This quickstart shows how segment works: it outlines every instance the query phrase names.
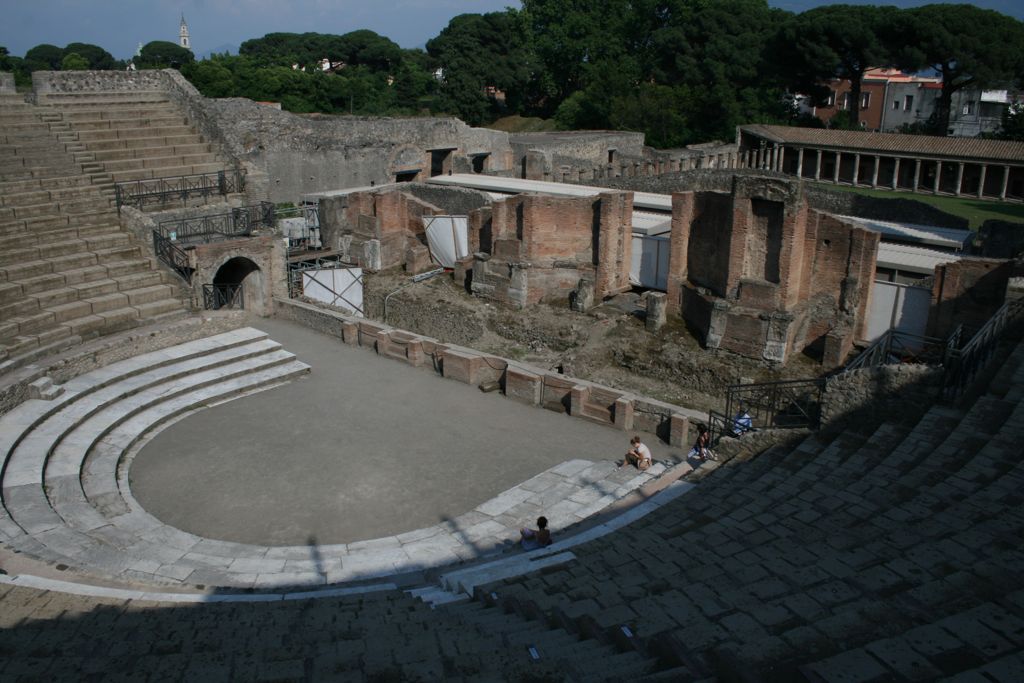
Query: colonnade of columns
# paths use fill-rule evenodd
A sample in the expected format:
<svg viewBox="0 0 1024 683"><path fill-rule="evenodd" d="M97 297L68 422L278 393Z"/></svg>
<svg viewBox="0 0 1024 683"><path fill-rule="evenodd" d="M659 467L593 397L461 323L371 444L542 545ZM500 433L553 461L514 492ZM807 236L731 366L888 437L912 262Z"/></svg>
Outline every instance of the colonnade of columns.
<svg viewBox="0 0 1024 683"><path fill-rule="evenodd" d="M809 147L790 147L780 144L768 144L740 151L738 168L756 168L791 174L805 179L873 188L1006 200L1024 200L1024 165L965 161L961 160L876 154Z"/></svg>

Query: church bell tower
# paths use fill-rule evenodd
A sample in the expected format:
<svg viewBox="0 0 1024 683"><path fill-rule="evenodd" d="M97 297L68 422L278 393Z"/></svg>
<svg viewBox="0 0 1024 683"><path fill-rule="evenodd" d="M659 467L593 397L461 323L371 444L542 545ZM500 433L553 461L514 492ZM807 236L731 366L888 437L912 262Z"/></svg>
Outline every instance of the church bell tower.
<svg viewBox="0 0 1024 683"><path fill-rule="evenodd" d="M179 32L179 42L180 46L187 49L191 49L188 26L182 13Z"/></svg>

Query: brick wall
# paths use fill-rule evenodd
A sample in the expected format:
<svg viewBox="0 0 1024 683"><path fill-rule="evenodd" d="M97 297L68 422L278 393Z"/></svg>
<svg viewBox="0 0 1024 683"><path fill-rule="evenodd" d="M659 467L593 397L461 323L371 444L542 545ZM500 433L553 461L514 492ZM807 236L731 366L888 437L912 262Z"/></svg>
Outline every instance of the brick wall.
<svg viewBox="0 0 1024 683"><path fill-rule="evenodd" d="M936 266L927 331L928 336L945 338L961 323L971 331L981 327L1004 302L1008 281L1014 274L1014 265L1012 261L978 258L967 258L959 261Z"/></svg>

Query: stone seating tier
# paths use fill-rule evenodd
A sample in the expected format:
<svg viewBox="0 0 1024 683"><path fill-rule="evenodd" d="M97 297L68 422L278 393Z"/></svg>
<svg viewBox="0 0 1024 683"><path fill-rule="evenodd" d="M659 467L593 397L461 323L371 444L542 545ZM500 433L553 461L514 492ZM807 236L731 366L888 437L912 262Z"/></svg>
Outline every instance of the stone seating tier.
<svg viewBox="0 0 1024 683"><path fill-rule="evenodd" d="M702 481L698 493L677 499L623 532L574 549L577 560L556 569L476 587L476 598L573 631L611 640L620 637L622 624L637 634L636 647L678 664L681 681L709 676L756 677L770 671L783 678L818 681L912 679L954 675L1009 656L1018 662L1024 643L1024 611L1019 596L1020 539L1024 534L1024 502L1018 493L1024 480L1019 444L1024 436L1024 404L1014 392L1024 387L1024 344L1017 344L996 376L1006 394L981 396L966 411L935 405L916 425L883 424L869 433L843 432L832 438L812 435L794 449L773 449L741 466L720 468ZM1017 602L1004 598L1017 590Z"/></svg>

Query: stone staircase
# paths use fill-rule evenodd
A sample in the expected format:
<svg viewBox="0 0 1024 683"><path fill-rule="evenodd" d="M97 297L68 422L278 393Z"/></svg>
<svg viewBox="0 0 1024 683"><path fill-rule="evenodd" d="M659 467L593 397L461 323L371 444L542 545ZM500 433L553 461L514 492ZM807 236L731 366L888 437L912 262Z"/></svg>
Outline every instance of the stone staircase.
<svg viewBox="0 0 1024 683"><path fill-rule="evenodd" d="M44 117L58 134L60 140L74 147L73 159L88 170L107 173L117 182L225 171L229 166L218 155L213 145L204 140L176 105L162 92L137 91L133 92L116 92L50 93L45 96L46 113Z"/></svg>
<svg viewBox="0 0 1024 683"><path fill-rule="evenodd" d="M652 662L633 652L621 653L614 648L478 604L435 610L395 589L337 597L266 602L239 601L174 605L136 599L90 598L0 584L0 675L6 680L79 680L90 677L133 680L362 681L628 681L651 671Z"/></svg>
<svg viewBox="0 0 1024 683"><path fill-rule="evenodd" d="M814 434L794 449L772 449L744 465L720 468L702 481L697 491L659 509L620 533L574 548L575 560L543 572L476 587L477 600L658 658L663 669L649 680L696 680L700 679L846 681L927 680L964 674L968 680L1018 680L1024 665L1024 593L1020 579L1024 525L1024 457L1024 343L1018 343L1003 363L988 392L963 411L936 405L913 427L887 423L861 433L846 431L829 440Z"/></svg>
<svg viewBox="0 0 1024 683"><path fill-rule="evenodd" d="M180 313L184 309L168 276L157 267L121 227L112 201L113 177L99 167L84 165L74 158L84 147L66 137L45 109L7 98L0 105L0 360L48 350L84 337L106 334L167 314Z"/></svg>

